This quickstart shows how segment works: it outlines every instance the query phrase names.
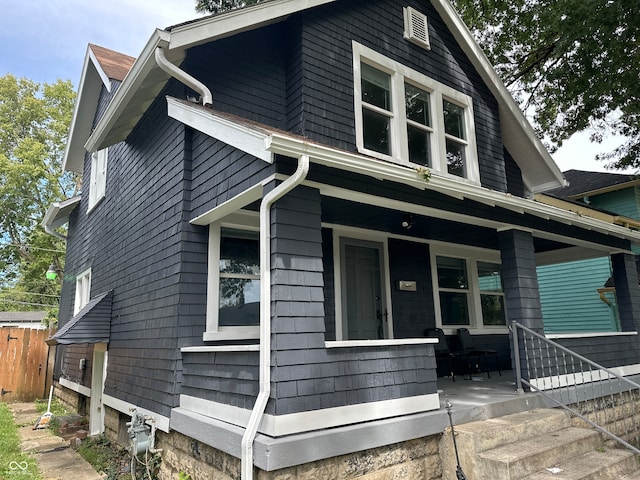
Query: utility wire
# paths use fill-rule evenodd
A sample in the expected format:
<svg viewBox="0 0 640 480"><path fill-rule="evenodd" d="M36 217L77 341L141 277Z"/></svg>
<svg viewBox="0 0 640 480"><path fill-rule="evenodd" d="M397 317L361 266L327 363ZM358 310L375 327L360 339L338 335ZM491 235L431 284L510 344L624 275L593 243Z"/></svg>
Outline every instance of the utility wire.
<svg viewBox="0 0 640 480"><path fill-rule="evenodd" d="M31 295L44 296L49 297L60 298L60 295L47 294L31 292L27 292L12 290L0 290L0 294L8 294L23 295L21 294Z"/></svg>
<svg viewBox="0 0 640 480"><path fill-rule="evenodd" d="M26 248L28 250L37 250L53 252L60 253L66 253L66 250L51 249L36 247L35 247L28 245L22 244L18 244L7 242L0 242L0 246L14 246L22 248Z"/></svg>
<svg viewBox="0 0 640 480"><path fill-rule="evenodd" d="M16 300L1 299L0 297L0 303L11 303L25 305L37 306L50 307L54 307L59 306L56 304L45 304L28 302L14 301Z"/></svg>

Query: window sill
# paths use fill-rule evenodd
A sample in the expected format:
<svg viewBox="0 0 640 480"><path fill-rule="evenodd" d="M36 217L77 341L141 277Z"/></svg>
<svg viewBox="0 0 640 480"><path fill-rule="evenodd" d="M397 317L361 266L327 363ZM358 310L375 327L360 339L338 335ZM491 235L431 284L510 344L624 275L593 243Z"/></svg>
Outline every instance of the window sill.
<svg viewBox="0 0 640 480"><path fill-rule="evenodd" d="M328 348L363 347L377 347L396 346L409 345L432 344L438 343L438 340L434 338L408 338L406 339L393 339L371 340L356 340L334 341L329 341L325 342L325 347Z"/></svg>
<svg viewBox="0 0 640 480"><path fill-rule="evenodd" d="M209 346L204 346L184 347L180 349L181 353L196 353L219 352L252 352L254 351L259 352L260 346L256 344L251 345L231 345Z"/></svg>
<svg viewBox="0 0 640 480"><path fill-rule="evenodd" d="M237 327L220 327L218 331L206 331L203 335L203 341L208 342L208 341L231 340L242 340L259 339L260 335L259 326L239 326Z"/></svg>
<svg viewBox="0 0 640 480"><path fill-rule="evenodd" d="M105 195L103 195L88 206L87 211L87 215L97 208L98 204L99 205L101 204L105 197Z"/></svg>
<svg viewBox="0 0 640 480"><path fill-rule="evenodd" d="M487 327L475 328L468 325L450 326L444 325L446 326L438 326L443 330L446 335L457 335L458 328L467 328L472 335L490 335L494 334L497 335L508 334L509 330L507 326L493 327Z"/></svg>

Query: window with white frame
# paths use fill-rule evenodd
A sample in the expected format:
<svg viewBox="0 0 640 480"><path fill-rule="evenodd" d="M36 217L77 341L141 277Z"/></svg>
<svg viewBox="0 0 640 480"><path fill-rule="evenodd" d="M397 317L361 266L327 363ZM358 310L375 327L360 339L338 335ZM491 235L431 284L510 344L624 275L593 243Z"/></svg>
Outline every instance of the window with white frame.
<svg viewBox="0 0 640 480"><path fill-rule="evenodd" d="M105 195L106 185L106 177L108 153L108 149L105 148L96 152L92 153L91 158L90 183L89 186L89 199L88 208L89 212Z"/></svg>
<svg viewBox="0 0 640 480"><path fill-rule="evenodd" d="M204 336L204 340L255 338L259 337L260 309L260 270L259 237L258 230L254 228L228 227L217 222L210 225L209 240L208 282L207 295L207 330Z"/></svg>
<svg viewBox="0 0 640 480"><path fill-rule="evenodd" d="M91 276L91 268L79 274L76 278L76 287L75 294L74 311L74 315L78 313L90 300Z"/></svg>
<svg viewBox="0 0 640 480"><path fill-rule="evenodd" d="M473 116L473 103L471 97L384 56L358 43L353 41L354 73L354 91L357 144L359 152L378 158L413 167L427 166L435 173L457 177L479 183L479 175Z"/></svg>
<svg viewBox="0 0 640 480"><path fill-rule="evenodd" d="M439 325L443 328L459 328L463 327L479 330L489 330L506 327L505 304L500 261L497 255L473 250L435 247L432 260L436 307Z"/></svg>

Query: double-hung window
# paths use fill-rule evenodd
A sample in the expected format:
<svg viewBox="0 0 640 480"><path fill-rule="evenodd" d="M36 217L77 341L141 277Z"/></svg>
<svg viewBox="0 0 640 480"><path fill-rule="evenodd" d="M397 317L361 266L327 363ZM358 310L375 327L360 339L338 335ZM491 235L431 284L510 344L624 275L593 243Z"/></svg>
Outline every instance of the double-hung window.
<svg viewBox="0 0 640 480"><path fill-rule="evenodd" d="M438 324L444 328L456 329L462 327L478 330L493 330L506 327L505 304L500 261L497 255L481 251L440 246L433 246L432 264Z"/></svg>
<svg viewBox="0 0 640 480"><path fill-rule="evenodd" d="M75 300L74 305L74 315L78 313L90 300L91 276L91 269L88 269L77 276L76 279Z"/></svg>
<svg viewBox="0 0 640 480"><path fill-rule="evenodd" d="M88 209L89 211L94 208L101 199L105 196L106 184L106 177L108 153L108 149L105 148L96 152L92 153L91 158L90 183L89 186L89 198Z"/></svg>
<svg viewBox="0 0 640 480"><path fill-rule="evenodd" d="M357 144L358 150L364 154L412 167L428 166L434 173L456 177L479 183L479 176L473 116L473 103L471 97L386 57L358 43L353 41L354 71L354 92Z"/></svg>
<svg viewBox="0 0 640 480"><path fill-rule="evenodd" d="M217 222L210 225L209 246L207 305L207 330L204 335L204 340L212 340L257 338L259 334L260 310L260 270L259 237L257 229L241 228L234 226L226 227Z"/></svg>

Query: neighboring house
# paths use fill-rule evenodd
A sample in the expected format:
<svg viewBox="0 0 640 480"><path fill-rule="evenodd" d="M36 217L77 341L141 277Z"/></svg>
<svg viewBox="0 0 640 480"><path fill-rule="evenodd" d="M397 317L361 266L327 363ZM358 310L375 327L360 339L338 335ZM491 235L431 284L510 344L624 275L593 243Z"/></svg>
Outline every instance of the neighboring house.
<svg viewBox="0 0 640 480"><path fill-rule="evenodd" d="M564 178L447 0L277 0L155 31L137 60L89 46L63 166L84 176L82 196L51 207L44 224L50 229L69 221L59 332L48 341L58 346L56 377L60 386L90 401L90 433L124 431L134 408L158 427L157 441L163 450L163 468L178 468L169 452L180 444L215 471L241 464L243 478L250 478L254 465L265 473L307 462L311 473L326 458L416 439L445 425L425 425L425 412L440 409L433 338L424 338L424 329L441 327L453 342L457 327L468 327L478 345L498 350L505 369L511 357L507 322L517 321L540 331L543 327L535 266L567 257L611 256L622 331L637 331L640 295L632 248L640 236L628 228L533 201L533 194L564 186ZM597 343L574 338L574 347L614 366L638 364L637 338L625 335ZM215 462L199 452L200 444L215 448ZM110 71L107 57L124 68ZM432 174L427 182L420 169L426 165Z"/></svg>
<svg viewBox="0 0 640 480"><path fill-rule="evenodd" d="M561 264L538 266L538 276L545 333L556 337L563 334L620 332L621 328L612 273L610 256L600 256L595 258L562 262ZM619 225L640 229L640 180L637 176L627 174L570 170L564 173L569 185L560 189L550 191L537 199L541 201L585 215L591 215ZM640 252L636 246L632 246L634 253Z"/></svg>

